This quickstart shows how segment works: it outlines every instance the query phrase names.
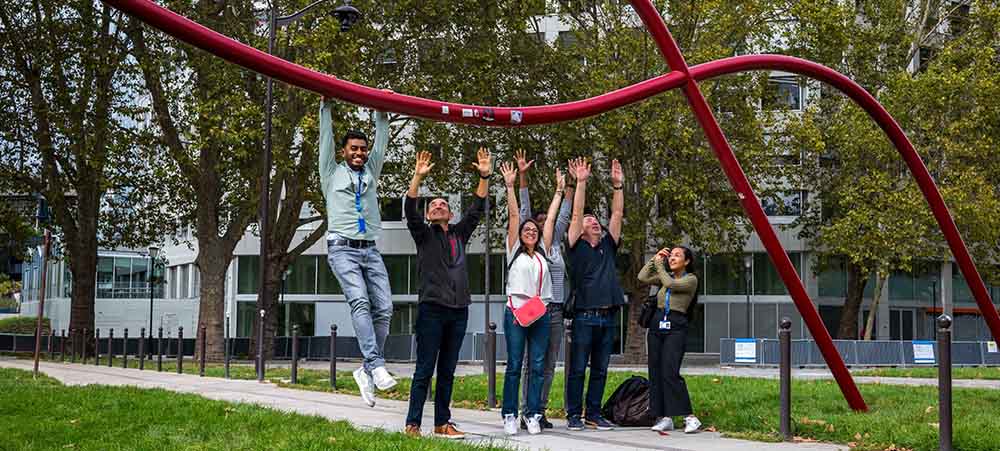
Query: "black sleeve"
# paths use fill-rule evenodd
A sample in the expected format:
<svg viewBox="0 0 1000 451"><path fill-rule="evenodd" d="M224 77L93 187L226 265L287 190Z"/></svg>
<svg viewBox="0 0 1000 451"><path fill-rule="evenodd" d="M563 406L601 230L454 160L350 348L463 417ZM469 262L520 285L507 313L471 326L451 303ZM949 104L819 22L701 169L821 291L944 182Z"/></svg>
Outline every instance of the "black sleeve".
<svg viewBox="0 0 1000 451"><path fill-rule="evenodd" d="M463 213L462 219L453 227L458 234L466 244L471 238L472 234L483 217L485 209L485 199L474 195L472 203Z"/></svg>
<svg viewBox="0 0 1000 451"><path fill-rule="evenodd" d="M425 241L429 228L417 208L417 199L406 195L404 201L404 210L406 218L406 224L416 244L420 244Z"/></svg>
<svg viewBox="0 0 1000 451"><path fill-rule="evenodd" d="M610 246L612 249L613 253L617 254L619 243L620 242L615 241L613 237L612 237L610 233L605 233L604 238Z"/></svg>

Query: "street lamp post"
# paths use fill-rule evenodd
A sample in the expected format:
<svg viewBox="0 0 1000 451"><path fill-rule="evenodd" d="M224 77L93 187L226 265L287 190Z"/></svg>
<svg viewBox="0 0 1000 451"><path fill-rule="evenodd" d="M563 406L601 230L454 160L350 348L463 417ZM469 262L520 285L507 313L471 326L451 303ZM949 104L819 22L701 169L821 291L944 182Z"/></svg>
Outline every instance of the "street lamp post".
<svg viewBox="0 0 1000 451"><path fill-rule="evenodd" d="M938 276L931 276L932 288L932 318L935 318L936 313L937 297L937 292ZM932 328L935 340L937 337L937 327L932 324Z"/></svg>
<svg viewBox="0 0 1000 451"><path fill-rule="evenodd" d="M148 271L149 289L149 327L150 335L152 335L153 327L153 309L155 285L154 271L155 267L155 261L159 254L160 249L156 246L149 246L148 250L149 254L149 267ZM152 354L152 346L149 346L149 353L151 359Z"/></svg>
<svg viewBox="0 0 1000 451"><path fill-rule="evenodd" d="M752 266L753 254L746 254L744 257L744 265L746 304L746 322L747 338L751 338L753 336L751 307L751 301L752 271L751 273Z"/></svg>
<svg viewBox="0 0 1000 451"><path fill-rule="evenodd" d="M270 227L269 220L269 198L270 176L272 164L272 121L273 99L273 79L268 76L266 84L265 123L265 147L262 158L263 162L260 186L260 203L259 208L260 220L260 254L259 261L260 276L258 308L263 310L266 300L270 299L264 276L267 272L268 262L268 236ZM271 2L268 26L268 54L273 54L276 38L276 28L294 23L315 7L329 0L317 0L295 13L285 16L278 16L275 2ZM361 18L361 13L355 8L349 5L349 0L345 0L344 4L336 8L331 14L341 23L340 31L348 31L353 24Z"/></svg>

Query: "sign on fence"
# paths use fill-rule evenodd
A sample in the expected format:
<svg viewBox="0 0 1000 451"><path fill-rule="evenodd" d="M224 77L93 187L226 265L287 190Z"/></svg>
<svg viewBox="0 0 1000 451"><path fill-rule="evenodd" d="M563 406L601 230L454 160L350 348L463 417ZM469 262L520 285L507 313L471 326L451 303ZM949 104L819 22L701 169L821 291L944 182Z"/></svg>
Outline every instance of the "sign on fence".
<svg viewBox="0 0 1000 451"><path fill-rule="evenodd" d="M916 340L912 342L913 347L914 361L915 364L935 364L934 345L933 341L918 341Z"/></svg>
<svg viewBox="0 0 1000 451"><path fill-rule="evenodd" d="M994 341L991 341L987 342L987 352L990 353L996 353L998 352L997 343Z"/></svg>
<svg viewBox="0 0 1000 451"><path fill-rule="evenodd" d="M741 339L739 338L735 340L735 363L757 363L756 339Z"/></svg>

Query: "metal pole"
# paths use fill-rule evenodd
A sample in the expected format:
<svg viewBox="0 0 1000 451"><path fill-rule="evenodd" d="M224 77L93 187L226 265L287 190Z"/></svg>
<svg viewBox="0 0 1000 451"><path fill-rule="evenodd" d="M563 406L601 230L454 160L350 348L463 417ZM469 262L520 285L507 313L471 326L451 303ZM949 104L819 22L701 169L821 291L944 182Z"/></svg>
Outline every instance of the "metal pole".
<svg viewBox="0 0 1000 451"><path fill-rule="evenodd" d="M484 331L488 331L491 323L490 316L490 288L491 275L490 271L491 267L490 262L491 249L490 242L492 224L490 210L490 184L491 180L487 178L487 195L484 203L485 235L484 244L485 266L484 289L484 302L485 306L484 323ZM485 350L483 360L484 372L491 375L490 366L491 355L488 351L488 345L484 343ZM495 357L492 362L495 366Z"/></svg>
<svg viewBox="0 0 1000 451"><path fill-rule="evenodd" d="M39 291L39 300L36 324L35 337L35 346L33 358L34 359L33 368L33 378L37 379L38 375L39 361L41 346L41 340L45 298L46 292L48 259L51 235L47 227L43 236L43 246L41 268L41 285ZM14 341L16 344L16 336Z"/></svg>
<svg viewBox="0 0 1000 451"><path fill-rule="evenodd" d="M791 412L791 322L789 318L785 317L780 320L779 342L780 340L780 431L782 436L785 441L792 441Z"/></svg>
<svg viewBox="0 0 1000 451"><path fill-rule="evenodd" d="M488 328L486 344L487 352L486 359L490 362L488 370L488 398L487 403L489 408L495 408L497 404L496 393L496 332L497 324L490 322Z"/></svg>
<svg viewBox="0 0 1000 451"><path fill-rule="evenodd" d="M99 340L100 336L100 330L98 327L95 331L94 341L95 339L95 363L94 361L95 366L99 366L100 364Z"/></svg>
<svg viewBox="0 0 1000 451"><path fill-rule="evenodd" d="M123 359L122 368L128 368L128 330L126 327L123 332Z"/></svg>
<svg viewBox="0 0 1000 451"><path fill-rule="evenodd" d="M337 330L338 326L331 323L330 330L329 352L330 356L330 385L333 390L336 390L336 355L337 357L336 346Z"/></svg>
<svg viewBox="0 0 1000 451"><path fill-rule="evenodd" d="M745 270L746 288L745 287L746 299L746 327L747 333L746 338L753 338L753 334L751 308L751 299L750 299L752 284L751 279L752 281L751 266L748 260Z"/></svg>
<svg viewBox="0 0 1000 451"><path fill-rule="evenodd" d="M145 346L146 336L146 331L145 327L140 329L139 350L139 369L144 371L144 364L146 356L146 350Z"/></svg>
<svg viewBox="0 0 1000 451"><path fill-rule="evenodd" d="M78 332L72 328L70 330L70 337L71 359L71 363L75 363L77 354L76 350L77 346L77 336Z"/></svg>
<svg viewBox="0 0 1000 451"><path fill-rule="evenodd" d="M65 357L66 351L65 353L67 337L65 329L61 329L60 352L59 350L60 358L60 362L65 362Z"/></svg>
<svg viewBox="0 0 1000 451"><path fill-rule="evenodd" d="M113 367L113 359L114 355L113 348L113 343L114 329L110 327L107 342L108 349L107 350L107 355L108 367ZM96 354L96 345L95 347L95 356Z"/></svg>
<svg viewBox="0 0 1000 451"><path fill-rule="evenodd" d="M260 317L258 327L257 348L257 382L264 382L265 373L264 350L263 343L265 310L261 309L259 313Z"/></svg>
<svg viewBox="0 0 1000 451"><path fill-rule="evenodd" d="M952 317L942 313L937 319L938 337L937 341L939 358L938 365L939 373L938 377L939 397L939 451L952 451L952 426L953 422L952 411L952 382L951 333Z"/></svg>
<svg viewBox="0 0 1000 451"><path fill-rule="evenodd" d="M177 357L176 355L177 362L177 366L176 370L177 374L183 374L183 326L178 327L178 335L176 340L177 346Z"/></svg>
<svg viewBox="0 0 1000 451"><path fill-rule="evenodd" d="M200 336L199 344L200 342L199 351L199 376L203 378L205 374L206 358L206 326L202 325L199 330Z"/></svg>
<svg viewBox="0 0 1000 451"><path fill-rule="evenodd" d="M163 328L159 326L158 330L157 347L158 351L157 360L157 370L158 372L162 371L163 351Z"/></svg>
<svg viewBox="0 0 1000 451"><path fill-rule="evenodd" d="M225 319L224 342L224 377L228 380L230 377L230 348L229 329L229 325L230 317L227 311Z"/></svg>
<svg viewBox="0 0 1000 451"><path fill-rule="evenodd" d="M46 347L47 347L48 356L48 360L53 360L54 354L54 330L50 324L50 329Z"/></svg>
<svg viewBox="0 0 1000 451"><path fill-rule="evenodd" d="M299 331L299 325L293 325L292 330L292 345L291 378L291 384L297 384L298 361L299 343L298 337Z"/></svg>
<svg viewBox="0 0 1000 451"><path fill-rule="evenodd" d="M89 340L89 332L87 328L84 328L82 337L81 342L81 355L82 363L86 365L88 355L87 352L87 344ZM95 337L95 355L98 347L97 339Z"/></svg>
<svg viewBox="0 0 1000 451"><path fill-rule="evenodd" d="M932 279L932 312L936 313L937 297L937 278ZM933 326L932 327L935 339L937 339L937 328Z"/></svg>
<svg viewBox="0 0 1000 451"><path fill-rule="evenodd" d="M149 268L148 272L149 282L149 326L150 335L152 334L153 326L153 316L154 294L154 263L152 253L150 253L149 260ZM150 347L150 358L152 358L152 347Z"/></svg>

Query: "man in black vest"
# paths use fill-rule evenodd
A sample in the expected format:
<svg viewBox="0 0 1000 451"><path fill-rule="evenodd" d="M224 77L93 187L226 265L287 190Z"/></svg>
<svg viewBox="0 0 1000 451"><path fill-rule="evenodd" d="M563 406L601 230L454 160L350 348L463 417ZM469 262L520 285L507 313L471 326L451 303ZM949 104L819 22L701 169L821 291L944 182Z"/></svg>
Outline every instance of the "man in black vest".
<svg viewBox="0 0 1000 451"><path fill-rule="evenodd" d="M466 247L483 214L489 177L492 171L491 156L485 149L480 149L474 167L478 170L480 178L472 203L466 210L458 223L450 224L453 214L446 198L435 198L427 206L424 220L418 210L417 199L420 185L433 166L430 153L421 151L417 157L415 169L404 204L407 226L416 244L418 276L420 281L418 296L418 314L415 329L417 349L417 362L412 382L405 431L409 436L419 436L424 406L430 381L437 366L437 380L435 390L434 436L461 440L464 436L451 421L450 403L455 370L468 319L468 307L471 303L466 260Z"/></svg>

